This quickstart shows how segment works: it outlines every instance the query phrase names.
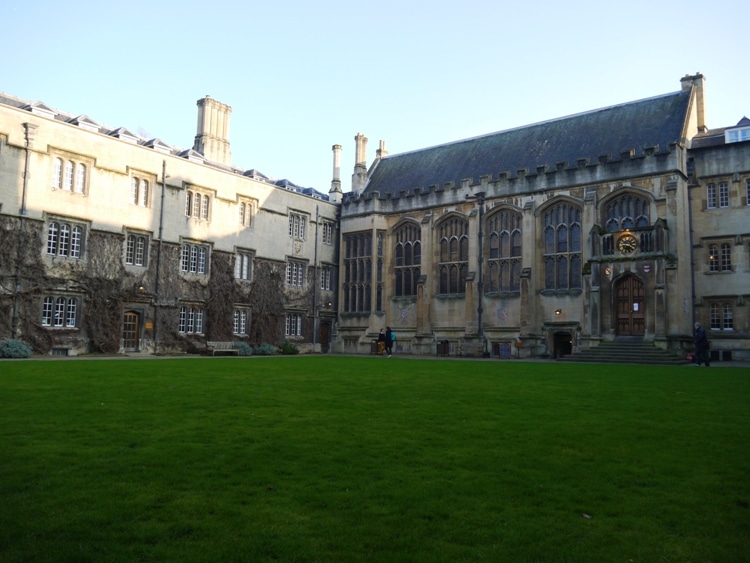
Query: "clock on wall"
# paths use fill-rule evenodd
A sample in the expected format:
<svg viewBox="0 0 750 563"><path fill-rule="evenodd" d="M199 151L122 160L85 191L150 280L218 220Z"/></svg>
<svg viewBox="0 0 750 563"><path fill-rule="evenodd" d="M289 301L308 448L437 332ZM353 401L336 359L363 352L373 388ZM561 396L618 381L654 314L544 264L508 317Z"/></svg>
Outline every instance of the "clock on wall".
<svg viewBox="0 0 750 563"><path fill-rule="evenodd" d="M638 246L638 242L636 238L633 234L627 233L618 238L617 245L619 251L624 254L629 254L634 253Z"/></svg>

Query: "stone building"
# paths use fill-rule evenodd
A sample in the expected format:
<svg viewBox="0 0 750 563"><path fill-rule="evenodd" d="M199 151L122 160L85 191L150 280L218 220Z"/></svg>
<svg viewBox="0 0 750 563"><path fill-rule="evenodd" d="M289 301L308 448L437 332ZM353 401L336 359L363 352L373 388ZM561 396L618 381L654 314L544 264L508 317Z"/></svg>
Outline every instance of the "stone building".
<svg viewBox="0 0 750 563"><path fill-rule="evenodd" d="M124 128L109 128L84 115L75 116L6 95L0 95L0 339L12 337L28 341L38 353L69 355L94 352L192 352L205 347L207 341L243 341L253 345L291 341L306 349L328 349L336 310L338 207L326 195L232 165L229 138L230 107L209 97L198 101L198 127L193 148L184 150L169 146L156 138L146 139Z"/></svg>
<svg viewBox="0 0 750 563"><path fill-rule="evenodd" d="M355 136L356 161L351 191L342 195L341 219L340 304L336 350L366 353L381 327L390 325L398 334L398 348L404 353L558 357L608 341L634 338L683 355L691 347L693 322L698 320L710 329L715 359L750 359L750 315L746 302L750 286L750 136L750 122L745 118L735 127L711 131L706 124L704 76L699 74L682 77L679 91L545 122L396 155L388 155L382 140L373 164L366 166L366 136ZM336 164L341 146L335 145L332 194L341 191Z"/></svg>
<svg viewBox="0 0 750 563"><path fill-rule="evenodd" d="M76 354L95 352L196 352L211 340L277 344L288 339L306 350L367 353L382 326L395 329L399 353L557 358L610 341L638 340L682 355L691 347L694 320L708 327L715 360L750 359L750 202L750 120L743 118L735 126L708 129L703 75L683 76L679 91L514 129L390 156L382 140L371 165L367 165L367 137L357 133L350 192L341 188L341 145L333 145L333 178L328 195L233 165L229 136L231 108L209 97L198 100L198 126L193 148L184 150L79 116L0 93L0 338L22 338L39 353Z"/></svg>

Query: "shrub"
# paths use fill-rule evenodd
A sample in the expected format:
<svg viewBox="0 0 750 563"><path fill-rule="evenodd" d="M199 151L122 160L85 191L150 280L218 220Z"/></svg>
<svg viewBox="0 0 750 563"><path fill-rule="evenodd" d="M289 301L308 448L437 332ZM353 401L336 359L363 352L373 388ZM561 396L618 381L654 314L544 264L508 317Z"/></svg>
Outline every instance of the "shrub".
<svg viewBox="0 0 750 563"><path fill-rule="evenodd" d="M267 356L271 355L275 355L277 352L275 347L267 343L264 343L254 348L253 353L255 355L263 355Z"/></svg>
<svg viewBox="0 0 750 563"><path fill-rule="evenodd" d="M279 346L279 352L284 355L294 355L299 354L299 349L292 342L286 341Z"/></svg>
<svg viewBox="0 0 750 563"><path fill-rule="evenodd" d="M0 341L0 358L28 358L32 352L32 348L22 341L13 339L8 339Z"/></svg>
<svg viewBox="0 0 750 563"><path fill-rule="evenodd" d="M251 356L253 353L253 348L245 342L234 342L234 348L238 350L238 356Z"/></svg>

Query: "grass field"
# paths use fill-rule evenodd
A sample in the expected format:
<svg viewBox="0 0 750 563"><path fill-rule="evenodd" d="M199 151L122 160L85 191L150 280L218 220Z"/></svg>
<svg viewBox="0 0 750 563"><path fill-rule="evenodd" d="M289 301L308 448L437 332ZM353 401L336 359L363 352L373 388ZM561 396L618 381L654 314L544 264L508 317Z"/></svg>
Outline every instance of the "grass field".
<svg viewBox="0 0 750 563"><path fill-rule="evenodd" d="M657 367L391 358L314 356L261 358L121 360L3 361L0 366L0 552L1 562L235 562L258 561L340 562L359 561L392 562L526 561L729 562L750 560L750 372L739 368Z"/></svg>

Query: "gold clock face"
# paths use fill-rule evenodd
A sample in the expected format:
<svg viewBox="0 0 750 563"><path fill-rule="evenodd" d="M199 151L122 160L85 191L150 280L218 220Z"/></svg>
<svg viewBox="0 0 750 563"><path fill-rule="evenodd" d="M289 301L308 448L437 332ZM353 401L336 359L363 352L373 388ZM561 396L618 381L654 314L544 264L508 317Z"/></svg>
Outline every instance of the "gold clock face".
<svg viewBox="0 0 750 563"><path fill-rule="evenodd" d="M619 251L625 254L629 254L634 252L637 248L637 240L635 236L631 234L626 234L621 236L618 240L617 244Z"/></svg>

